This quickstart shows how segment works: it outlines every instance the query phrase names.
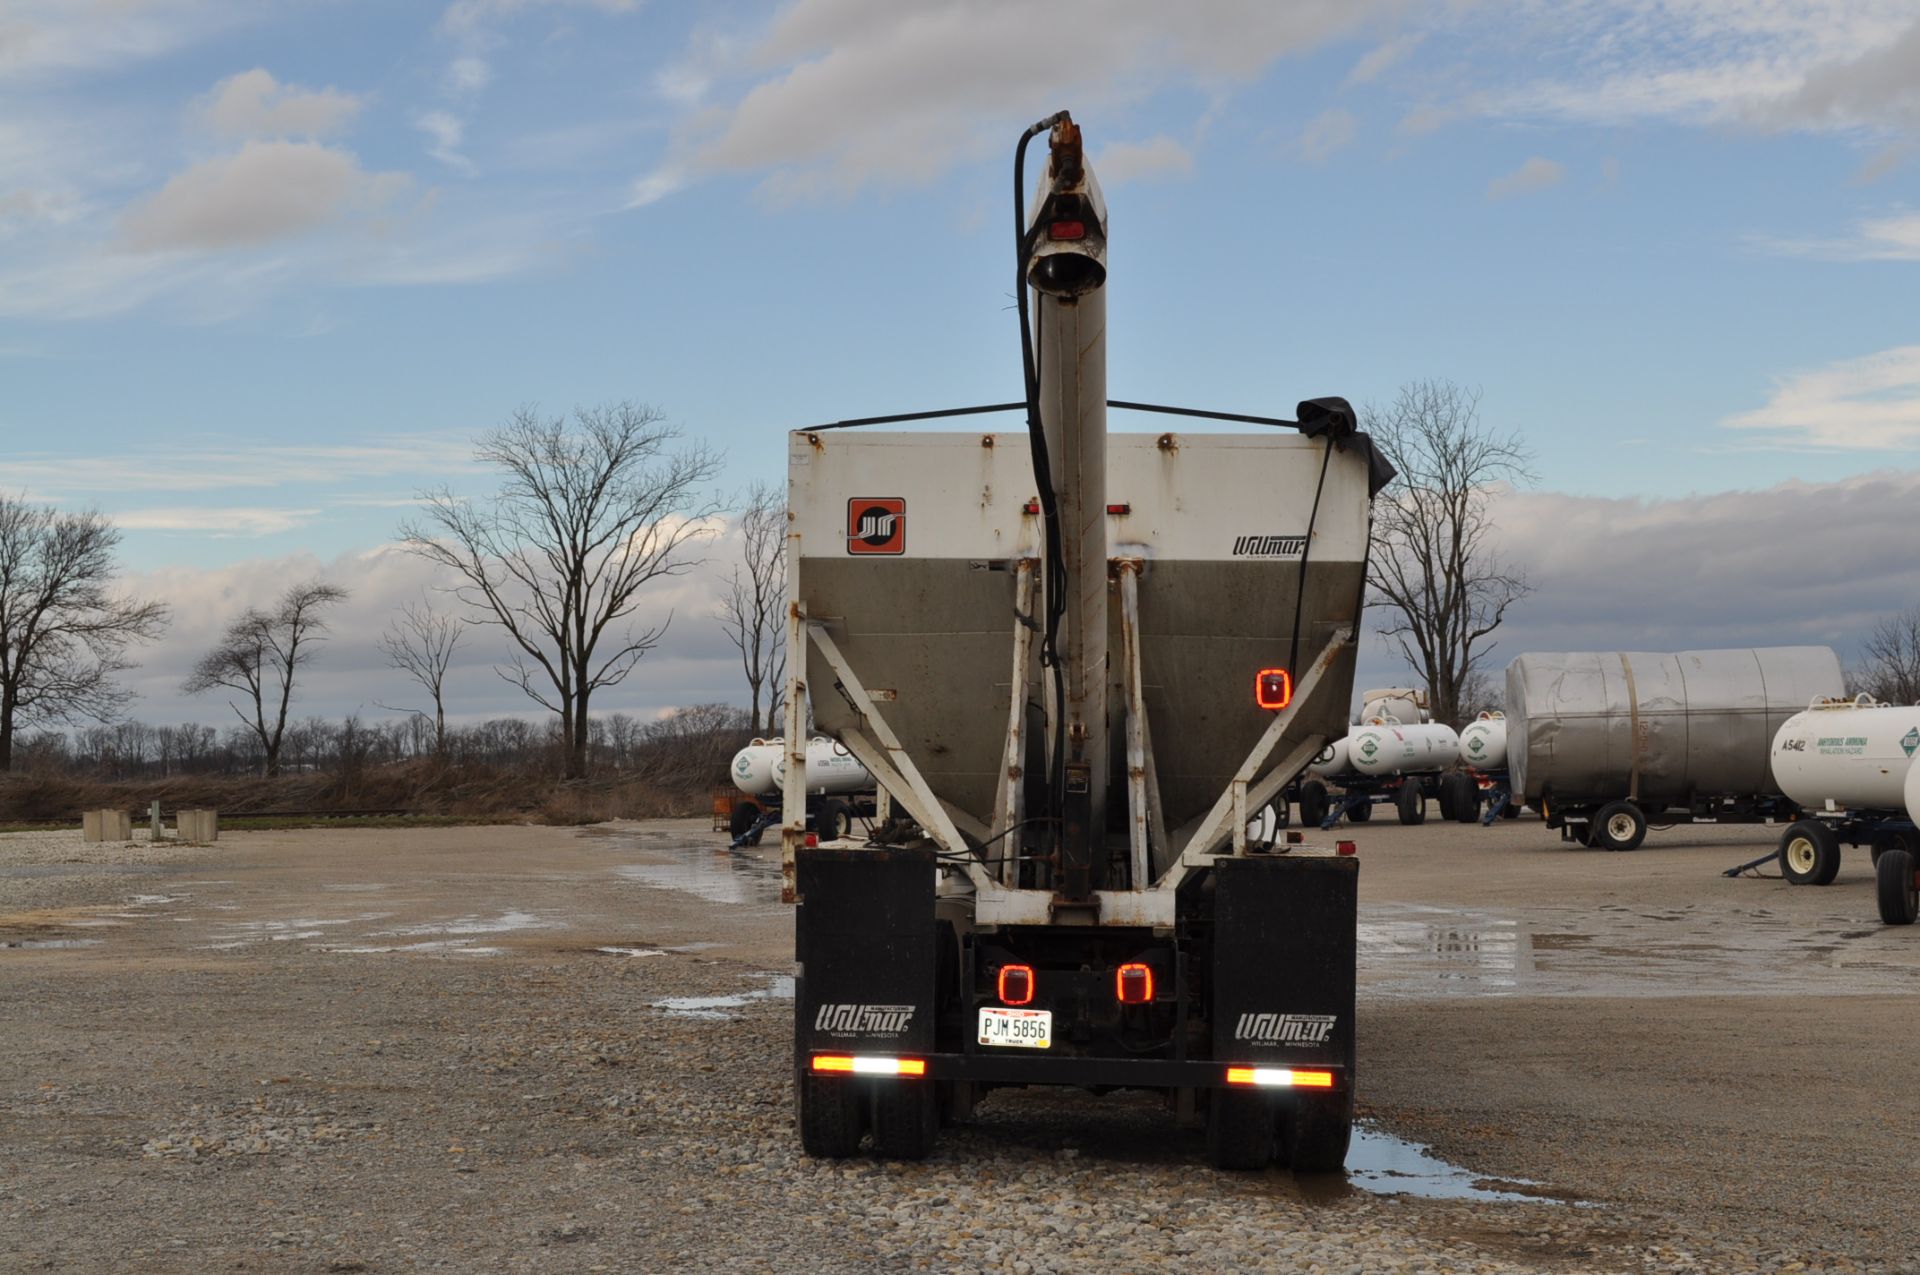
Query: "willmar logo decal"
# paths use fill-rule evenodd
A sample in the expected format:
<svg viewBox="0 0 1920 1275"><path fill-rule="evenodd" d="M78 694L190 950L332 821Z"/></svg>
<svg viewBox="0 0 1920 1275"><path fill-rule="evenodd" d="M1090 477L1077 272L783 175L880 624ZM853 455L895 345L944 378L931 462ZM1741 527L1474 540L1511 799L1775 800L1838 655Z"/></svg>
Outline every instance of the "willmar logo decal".
<svg viewBox="0 0 1920 1275"><path fill-rule="evenodd" d="M906 512L904 498L878 498L856 497L848 501L847 552L856 555L900 555L904 553L906 529Z"/></svg>

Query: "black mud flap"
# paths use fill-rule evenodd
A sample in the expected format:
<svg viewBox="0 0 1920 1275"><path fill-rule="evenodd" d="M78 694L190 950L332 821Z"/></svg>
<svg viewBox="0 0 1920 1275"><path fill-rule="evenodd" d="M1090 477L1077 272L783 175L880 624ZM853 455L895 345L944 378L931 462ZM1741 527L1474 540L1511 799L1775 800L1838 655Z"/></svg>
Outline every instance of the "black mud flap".
<svg viewBox="0 0 1920 1275"><path fill-rule="evenodd" d="M1253 856L1215 861L1212 1027L1214 1058L1222 1062L1281 1067L1332 1067L1341 1069L1343 1089L1351 1085L1355 1061L1355 1003L1357 940L1357 860L1350 857Z"/></svg>
<svg viewBox="0 0 1920 1275"><path fill-rule="evenodd" d="M935 1043L936 939L934 912L936 863L933 851L921 848L803 849L796 853L797 916L796 1067L804 1073L814 1053L894 1055L931 1052Z"/></svg>

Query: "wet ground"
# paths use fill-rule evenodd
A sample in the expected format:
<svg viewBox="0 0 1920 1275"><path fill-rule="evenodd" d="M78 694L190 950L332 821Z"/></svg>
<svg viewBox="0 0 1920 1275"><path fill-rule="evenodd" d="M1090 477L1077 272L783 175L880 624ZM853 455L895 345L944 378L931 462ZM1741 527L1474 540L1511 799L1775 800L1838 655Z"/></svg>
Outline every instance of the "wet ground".
<svg viewBox="0 0 1920 1275"><path fill-rule="evenodd" d="M644 1113L651 1066L598 1098L569 1069L559 1125L501 1110L529 1066L574 1068L616 1080L653 1053L663 1064L709 1078L725 1062L669 1064L671 1058L745 1059L765 1160L787 1144L783 1066L762 1056L784 1047L791 917L777 902L778 866L688 821L575 831L483 828L404 832L242 834L199 854L197 862L61 863L59 848L11 863L0 838L0 1133L18 1152L0 1174L0 1241L54 1225L50 1181L81 1195L100 1168L258 1144L261 1155L310 1155L365 1135L385 1164L499 1139L508 1126L535 1162L538 1148L585 1119L581 1136L627 1110ZM1451 1209L1490 1209L1475 1242L1508 1254L1530 1228L1571 1228L1566 1252L1611 1254L1610 1266L1548 1261L1552 1245L1526 1258L1558 1269L1640 1269L1607 1234L1663 1245L1662 1225L1697 1227L1732 1248L1721 1262L1674 1269L1745 1269L1743 1253L1873 1265L1905 1252L1914 1237L1882 1183L1904 1179L1915 1106L1903 1078L1916 1040L1911 997L1920 988L1920 933L1880 927L1864 853L1824 890L1717 871L1767 847L1764 830L1709 829L1659 838L1632 855L1566 849L1531 820L1490 828L1369 826L1352 834L1362 844L1362 1114L1343 1180L1266 1175L1266 1190L1349 1209L1363 1198L1411 1199L1450 1237L1467 1234ZM1050 1105L1034 1094L994 1095L978 1128L952 1143L956 1165L1041 1138L1048 1154L1130 1158L1123 1149L1137 1124L1161 1151L1138 1163L1205 1180L1194 1137L1118 1099ZM392 1083L396 1050L416 1069L457 1068L397 1106L371 1096ZM443 1131L395 1148L383 1141L410 1118ZM143 1170L126 1179L166 1208L174 1190ZM1809 1081L1817 1103L1787 1097Z"/></svg>

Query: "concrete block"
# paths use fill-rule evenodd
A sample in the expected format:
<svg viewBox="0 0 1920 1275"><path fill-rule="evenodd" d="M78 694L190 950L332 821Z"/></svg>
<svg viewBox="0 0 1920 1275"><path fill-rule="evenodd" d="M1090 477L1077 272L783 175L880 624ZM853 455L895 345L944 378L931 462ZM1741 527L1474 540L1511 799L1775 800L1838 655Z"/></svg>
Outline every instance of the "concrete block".
<svg viewBox="0 0 1920 1275"><path fill-rule="evenodd" d="M93 810L83 812L83 842L122 842L132 840L131 816L125 810Z"/></svg>
<svg viewBox="0 0 1920 1275"><path fill-rule="evenodd" d="M218 838L218 811L214 809L182 809L176 816L177 837L182 841L202 844L215 842Z"/></svg>

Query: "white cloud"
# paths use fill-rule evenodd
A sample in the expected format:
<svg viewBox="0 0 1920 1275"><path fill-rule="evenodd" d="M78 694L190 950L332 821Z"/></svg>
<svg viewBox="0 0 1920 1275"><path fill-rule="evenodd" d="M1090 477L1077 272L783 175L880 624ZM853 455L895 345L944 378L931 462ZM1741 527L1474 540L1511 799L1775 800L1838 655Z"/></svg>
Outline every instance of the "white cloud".
<svg viewBox="0 0 1920 1275"><path fill-rule="evenodd" d="M1843 261L1920 261L1920 213L1904 213L1860 222L1852 236L1844 239L1807 240L1787 240L1759 237L1753 241L1760 246L1779 253Z"/></svg>
<svg viewBox="0 0 1920 1275"><path fill-rule="evenodd" d="M687 177L684 171L672 166L658 169L652 173L635 180L630 189L627 208L636 209L652 204L677 192L687 184Z"/></svg>
<svg viewBox="0 0 1920 1275"><path fill-rule="evenodd" d="M1716 4L1685 0L1639 0L1628 6L1609 0L1520 0L1486 9L1484 21L1514 27L1525 57L1552 68L1485 97L1485 113L1512 118L1543 118L1612 126L1655 120L1697 125L1744 125L1769 129L1910 128L1920 121L1920 24L1910 0L1739 0Z"/></svg>
<svg viewBox="0 0 1920 1275"><path fill-rule="evenodd" d="M176 492L274 488L297 484L340 484L407 477L430 481L473 468L471 441L465 438L422 436L384 439L376 443L292 446L267 446L234 442L167 448L132 449L105 456L33 451L16 444L0 456L0 490L28 489L65 496L162 490Z"/></svg>
<svg viewBox="0 0 1920 1275"><path fill-rule="evenodd" d="M1424 31L1404 35L1380 44L1359 60L1344 81L1350 86L1372 82L1389 69L1405 60L1426 39Z"/></svg>
<svg viewBox="0 0 1920 1275"><path fill-rule="evenodd" d="M1190 176L1194 166L1193 156L1185 146L1171 137L1161 136L1139 143L1111 143L1099 151L1093 161L1093 168L1104 185L1115 186L1131 181Z"/></svg>
<svg viewBox="0 0 1920 1275"><path fill-rule="evenodd" d="M594 9L607 14L631 13L639 9L642 0L454 0L443 13L441 23L445 30L458 35L472 35L485 29L488 25L526 10L541 8L577 7Z"/></svg>
<svg viewBox="0 0 1920 1275"><path fill-rule="evenodd" d="M83 3L78 0L8 0L0 15L0 79L35 77L63 73L103 71L164 56L223 29L256 17L256 7L209 0L143 0L114 3Z"/></svg>
<svg viewBox="0 0 1920 1275"><path fill-rule="evenodd" d="M313 91L280 84L266 69L256 68L221 81L200 107L205 120L219 133L242 137L325 137L344 129L365 105L363 98L331 88Z"/></svg>
<svg viewBox="0 0 1920 1275"><path fill-rule="evenodd" d="M316 508L173 506L114 512L112 522L122 529L133 531L178 532L207 534L218 538L251 537L283 533L305 526L322 511Z"/></svg>
<svg viewBox="0 0 1920 1275"><path fill-rule="evenodd" d="M1153 0L1055 0L1046 10L1047 30L1072 33L1072 55L1034 29L1034 9L1020 0L982 0L966 6L925 6L885 0L800 0L784 9L761 39L730 54L726 70L753 74L755 82L731 103L690 113L666 169L738 171L765 175L764 191L775 197L845 196L866 185L922 185L961 161L1009 146L1009 118L1038 118L1067 100L1087 110L1141 100L1165 86L1218 90L1259 75L1276 61L1354 33L1392 6L1390 0L1306 0L1282 5L1259 0L1211 0L1172 7ZM687 82L711 70L697 57Z"/></svg>
<svg viewBox="0 0 1920 1275"><path fill-rule="evenodd" d="M159 192L122 215L122 228L129 244L138 251L208 251L258 244L311 230L351 212L379 209L411 184L403 173L366 173L352 153L311 143L250 141L235 154L204 161L173 177Z"/></svg>
<svg viewBox="0 0 1920 1275"><path fill-rule="evenodd" d="M491 65L484 59L476 56L461 56L450 63L446 73L446 84L449 91L459 94L476 93L483 89L492 81Z"/></svg>
<svg viewBox="0 0 1920 1275"><path fill-rule="evenodd" d="M1496 200L1539 191L1557 184L1563 180L1565 173L1563 165L1545 158L1536 156L1528 158L1516 171L1492 180L1487 187L1487 199Z"/></svg>
<svg viewBox="0 0 1920 1275"><path fill-rule="evenodd" d="M1353 141L1358 129L1358 119L1352 112L1338 108L1332 108L1315 117L1303 129L1297 143L1300 154L1309 162L1320 163Z"/></svg>
<svg viewBox="0 0 1920 1275"><path fill-rule="evenodd" d="M463 173L472 173L475 165L460 152L464 136L463 120L446 111L434 110L417 115L414 120L415 127L429 138L428 153L435 159Z"/></svg>
<svg viewBox="0 0 1920 1275"><path fill-rule="evenodd" d="M1920 448L1920 345L1898 347L1778 378L1764 407L1727 417L1721 424L1731 429L1767 432L1780 442L1824 449L1900 450Z"/></svg>

